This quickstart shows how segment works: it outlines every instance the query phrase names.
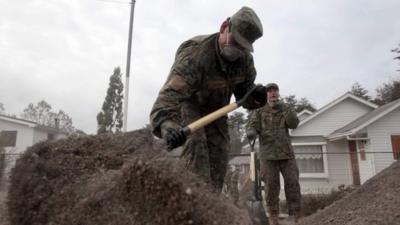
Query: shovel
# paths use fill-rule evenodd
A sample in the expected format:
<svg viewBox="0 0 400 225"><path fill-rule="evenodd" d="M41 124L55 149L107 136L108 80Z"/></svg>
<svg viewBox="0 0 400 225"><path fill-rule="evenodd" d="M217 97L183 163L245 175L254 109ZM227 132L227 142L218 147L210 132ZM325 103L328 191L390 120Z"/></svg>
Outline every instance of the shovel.
<svg viewBox="0 0 400 225"><path fill-rule="evenodd" d="M268 220L266 216L266 212L262 204L262 187L259 170L260 166L259 165L259 161L257 158L256 152L254 150L255 140L249 141L249 144L251 148L250 157L250 180L252 188L252 196L248 200L246 204L248 212L252 221L253 225L267 225L269 224Z"/></svg>
<svg viewBox="0 0 400 225"><path fill-rule="evenodd" d="M253 92L256 88L260 87L262 85L256 85L245 94L240 100L225 106L191 123L185 127L182 128L181 131L186 137L200 129L204 127L218 119L224 116L242 106L247 99ZM168 151L169 151L173 150L172 146L168 146Z"/></svg>

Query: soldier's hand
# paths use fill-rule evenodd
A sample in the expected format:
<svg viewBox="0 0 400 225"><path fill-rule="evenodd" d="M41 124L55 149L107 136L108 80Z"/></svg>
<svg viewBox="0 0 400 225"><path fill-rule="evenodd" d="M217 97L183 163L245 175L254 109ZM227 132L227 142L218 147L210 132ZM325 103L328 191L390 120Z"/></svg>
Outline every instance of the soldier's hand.
<svg viewBox="0 0 400 225"><path fill-rule="evenodd" d="M170 151L182 145L183 145L186 140L186 136L181 127L175 123L170 121L167 121L162 124L161 128L162 134L163 139L164 139L168 146L168 151Z"/></svg>
<svg viewBox="0 0 400 225"><path fill-rule="evenodd" d="M247 137L249 140L250 141L254 141L257 137L257 132L253 129L251 129L247 131Z"/></svg>
<svg viewBox="0 0 400 225"><path fill-rule="evenodd" d="M267 101L266 90L265 86L258 84L255 88L250 95L243 104L242 103L243 108L250 110L256 109L262 107L266 104Z"/></svg>
<svg viewBox="0 0 400 225"><path fill-rule="evenodd" d="M186 140L186 136L183 131L182 129L167 128L166 133L164 137L164 139L169 147L168 150L172 150L184 144Z"/></svg>

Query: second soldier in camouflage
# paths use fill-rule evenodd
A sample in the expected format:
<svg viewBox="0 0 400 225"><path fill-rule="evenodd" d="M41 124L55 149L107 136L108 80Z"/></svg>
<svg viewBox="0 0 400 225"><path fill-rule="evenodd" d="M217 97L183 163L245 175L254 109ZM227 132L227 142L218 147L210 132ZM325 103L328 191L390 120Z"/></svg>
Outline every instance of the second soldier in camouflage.
<svg viewBox="0 0 400 225"><path fill-rule="evenodd" d="M299 171L295 160L293 148L291 144L289 133L289 129L295 129L299 122L296 111L290 107L279 99L279 87L275 83L271 83L266 86L268 102L265 106L251 112L247 128L247 135L249 139L253 140L259 135L260 151L261 176L265 184L265 193L268 212L270 216L269 220L271 225L278 225L280 182L280 173L282 173L285 185L285 192L289 213L296 221L300 216L300 202L301 198L299 180Z"/></svg>

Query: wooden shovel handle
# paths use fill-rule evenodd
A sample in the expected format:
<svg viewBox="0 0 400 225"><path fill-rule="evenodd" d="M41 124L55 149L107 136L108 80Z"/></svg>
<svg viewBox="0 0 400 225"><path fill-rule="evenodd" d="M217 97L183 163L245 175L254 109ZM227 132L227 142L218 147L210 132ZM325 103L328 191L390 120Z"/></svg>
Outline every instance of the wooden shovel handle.
<svg viewBox="0 0 400 225"><path fill-rule="evenodd" d="M233 111L239 107L239 106L236 102L225 106L193 122L187 126L183 128L184 134L188 135L206 126L216 120Z"/></svg>
<svg viewBox="0 0 400 225"><path fill-rule="evenodd" d="M243 105L243 104L256 88L260 87L262 85L256 85L251 89L238 101L225 106L193 122L187 126L183 128L182 129L182 130L186 136L206 126L214 121L231 112Z"/></svg>

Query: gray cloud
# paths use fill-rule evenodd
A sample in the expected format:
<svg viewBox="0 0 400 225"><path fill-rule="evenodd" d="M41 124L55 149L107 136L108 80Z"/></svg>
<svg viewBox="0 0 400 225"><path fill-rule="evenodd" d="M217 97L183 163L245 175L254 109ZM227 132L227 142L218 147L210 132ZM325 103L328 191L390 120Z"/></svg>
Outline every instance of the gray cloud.
<svg viewBox="0 0 400 225"><path fill-rule="evenodd" d="M400 40L400 23L397 12L400 4L397 0L375 1L302 1L298 3L291 1L251 1L241 2L204 0L200 1L178 0L164 1L160 0L136 1L131 72L129 117L128 129L136 129L148 122L148 114L160 88L167 76L176 50L181 42L195 35L217 32L222 21L245 4L254 8L263 22L265 34L255 45L255 61L258 72L257 82L264 83L272 81L279 83L283 93L308 98L319 107L348 90L352 83L357 81L372 91L380 84L395 76L398 67L390 51ZM96 129L96 115L100 109L105 96L109 78L115 66L120 66L125 74L126 53L129 13L129 4L120 4L91 0L21 0L17 1L5 0L0 3L0 102L4 102L7 112L18 115L28 103L45 99L56 109L63 109L72 116L75 126L93 134Z"/></svg>

